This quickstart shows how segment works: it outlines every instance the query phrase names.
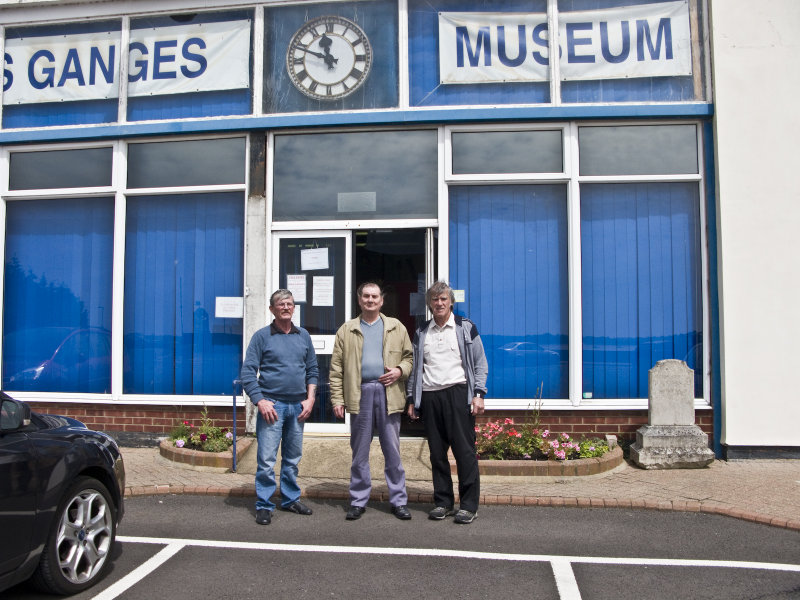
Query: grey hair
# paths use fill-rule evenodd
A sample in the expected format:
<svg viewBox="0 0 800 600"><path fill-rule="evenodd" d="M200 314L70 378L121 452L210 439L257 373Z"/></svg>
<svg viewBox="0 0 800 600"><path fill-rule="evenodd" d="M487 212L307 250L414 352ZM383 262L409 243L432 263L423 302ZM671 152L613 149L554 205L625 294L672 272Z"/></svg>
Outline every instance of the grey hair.
<svg viewBox="0 0 800 600"><path fill-rule="evenodd" d="M294 302L293 296L292 292L287 289L278 289L271 295L270 300L270 306L275 307L278 301L283 299L290 298Z"/></svg>
<svg viewBox="0 0 800 600"><path fill-rule="evenodd" d="M455 295L452 289L447 282L440 280L431 285L426 292L426 303L428 307L430 307L432 299L441 295L442 294L449 294L451 304L455 305Z"/></svg>

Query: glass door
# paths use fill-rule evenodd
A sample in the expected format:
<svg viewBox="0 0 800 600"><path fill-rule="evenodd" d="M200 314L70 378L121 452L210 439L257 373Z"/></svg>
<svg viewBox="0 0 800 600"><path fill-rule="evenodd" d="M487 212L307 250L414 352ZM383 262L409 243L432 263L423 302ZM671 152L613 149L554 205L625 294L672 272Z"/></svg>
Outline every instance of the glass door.
<svg viewBox="0 0 800 600"><path fill-rule="evenodd" d="M272 251L273 261L270 293L279 287L293 291L296 307L294 317L295 324L309 330L321 369L316 404L310 420L309 432L349 433L349 414L344 422L335 420L330 404L329 371L336 331L347 320L359 314L356 291L358 285L368 281L381 283L385 293L383 312L400 320L412 337L416 327L427 319L423 293L435 275L434 231L430 229L402 229L281 231L273 233ZM422 435L420 424L403 417L401 428L402 435Z"/></svg>
<svg viewBox="0 0 800 600"><path fill-rule="evenodd" d="M335 419L330 403L329 378L330 362L336 330L351 316L350 302L352 283L352 248L350 231L304 231L300 232L276 232L273 236L273 253L272 284L269 293L281 287L292 291L296 305L294 317L295 324L306 329L311 336L317 356L320 372L317 400L309 423L314 423L312 431L339 433L347 432L345 424Z"/></svg>

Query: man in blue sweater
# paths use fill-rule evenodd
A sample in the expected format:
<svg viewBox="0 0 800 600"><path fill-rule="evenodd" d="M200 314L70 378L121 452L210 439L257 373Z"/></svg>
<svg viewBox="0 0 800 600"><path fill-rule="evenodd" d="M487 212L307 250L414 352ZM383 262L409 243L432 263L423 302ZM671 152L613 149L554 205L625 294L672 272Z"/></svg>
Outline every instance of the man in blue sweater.
<svg viewBox="0 0 800 600"><path fill-rule="evenodd" d="M256 495L256 523L263 525L269 524L276 505L270 500L276 489L274 468L280 444L282 454L280 477L281 509L303 515L312 515L312 510L299 501L300 491L297 481L298 465L302 455L303 425L310 415L315 401L315 393L318 381L318 365L310 335L305 329L297 327L291 322L295 306L291 291L280 289L271 295L269 309L275 318L270 325L259 330L253 335L247 350L241 371L241 379L244 390L258 409L256 430L258 449L255 481Z"/></svg>

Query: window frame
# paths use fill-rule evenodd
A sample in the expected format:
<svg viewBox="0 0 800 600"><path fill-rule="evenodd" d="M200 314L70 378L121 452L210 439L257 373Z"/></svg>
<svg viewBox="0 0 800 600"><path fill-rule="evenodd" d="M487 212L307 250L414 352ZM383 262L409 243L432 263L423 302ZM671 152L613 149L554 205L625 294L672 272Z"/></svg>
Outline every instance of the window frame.
<svg viewBox="0 0 800 600"><path fill-rule="evenodd" d="M487 410L530 410L535 403L540 409L578 409L582 410L613 409L648 409L648 398L609 398L601 399L583 398L582 352L583 348L581 240L580 221L580 186L587 183L692 182L698 184L701 235L700 266L702 281L701 291L703 335L703 396L695 399L695 409L706 409L711 407L710 357L711 331L709 304L707 214L704 169L705 159L702 122L690 119L681 120L677 123L695 125L698 163L698 174L581 176L579 172L579 153L578 136L580 127L652 126L675 125L676 121L657 120L637 121L620 119L605 121L580 121L470 126L466 125L444 126L445 152L445 187L482 185L563 183L567 185L568 257L569 365L569 398L556 399L514 398L493 398L490 389L486 402ZM554 130L561 129L564 173L487 174L453 175L452 170L452 132ZM441 233L448 228L444 226L440 232L440 256L444 256L439 272L444 279L449 279L448 236ZM440 221L450 224L446 205ZM444 197L449 198L447 190Z"/></svg>
<svg viewBox="0 0 800 600"><path fill-rule="evenodd" d="M179 186L127 189L127 150L129 145L138 141L122 139L84 143L42 144L0 148L0 223L0 253L3 259L0 263L0 299L5 285L5 228L7 203L29 200L57 200L80 197L114 196L114 217L112 273L111 378L111 394L95 394L50 392L14 392L18 399L37 402L69 402L147 405L228 406L231 402L231 395L193 395L123 394L123 341L125 238L127 199L152 195L233 192L240 193L246 216L246 197L249 181L250 144L248 134L234 133L219 135L208 134L204 135L150 137L145 142L178 141L196 141L226 138L240 138L245 147L244 183L203 186ZM10 154L16 151L32 152L37 151L80 149L89 147L112 147L112 185L94 188L79 188L8 191ZM246 244L246 226L242 222L243 246L241 250L243 267ZM2 344L0 344L0 369L2 369ZM3 333L0 319L0 341ZM244 403L241 396L236 403Z"/></svg>

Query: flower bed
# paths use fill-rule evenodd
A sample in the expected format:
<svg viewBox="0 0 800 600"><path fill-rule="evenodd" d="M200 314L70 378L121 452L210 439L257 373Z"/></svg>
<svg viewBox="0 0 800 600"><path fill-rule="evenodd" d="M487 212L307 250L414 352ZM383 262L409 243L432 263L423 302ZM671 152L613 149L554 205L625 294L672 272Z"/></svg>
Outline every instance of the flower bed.
<svg viewBox="0 0 800 600"><path fill-rule="evenodd" d="M229 450L233 442L233 433L226 428L215 426L208 414L208 410L205 406L201 412L201 420L200 425L196 426L185 420L178 424L170 433L169 440L176 448L216 453Z"/></svg>
<svg viewBox="0 0 800 600"><path fill-rule="evenodd" d="M159 447L161 456L180 465L194 470L214 472L231 472L233 465L233 456L232 447L222 452L208 452L175 446L173 440L166 439L161 442ZM255 440L251 436L237 439L236 449L237 463Z"/></svg>
<svg viewBox="0 0 800 600"><path fill-rule="evenodd" d="M574 440L566 433L554 434L549 429L539 426L537 417L532 423L516 424L512 418L502 420L490 421L475 427L476 437L476 451L480 459L499 460L519 459L534 460L552 460L565 461L577 459L598 458L609 452L610 448L606 440L594 438Z"/></svg>
<svg viewBox="0 0 800 600"><path fill-rule="evenodd" d="M192 469L216 472L230 472L233 467L233 433L226 428L215 426L208 414L208 410L205 406L201 412L200 425L195 425L186 420L179 423L173 429L169 437L160 443L160 454L167 459ZM237 440L236 449L237 464L240 457L247 451L254 440L253 438L242 437Z"/></svg>
<svg viewBox="0 0 800 600"><path fill-rule="evenodd" d="M613 469L624 463L623 450L618 446L616 446L600 457L596 457L568 460L532 460L528 459L516 460L489 460L483 459L478 461L479 471L482 476L494 476L562 477L596 475ZM451 460L451 473L457 474L455 461Z"/></svg>

